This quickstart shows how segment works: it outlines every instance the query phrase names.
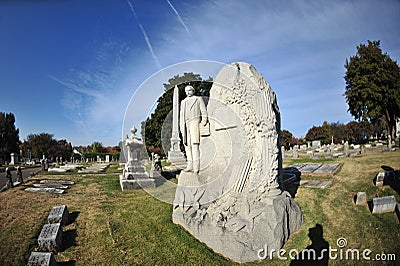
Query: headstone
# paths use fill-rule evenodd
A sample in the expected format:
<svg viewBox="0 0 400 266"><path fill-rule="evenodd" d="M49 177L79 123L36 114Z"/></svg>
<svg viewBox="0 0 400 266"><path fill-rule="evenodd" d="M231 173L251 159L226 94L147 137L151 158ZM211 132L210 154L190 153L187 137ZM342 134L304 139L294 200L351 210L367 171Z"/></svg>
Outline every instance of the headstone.
<svg viewBox="0 0 400 266"><path fill-rule="evenodd" d="M46 224L44 225L38 238L38 242L39 246L42 250L45 250L53 252L62 250L61 249L62 241L62 228L60 223L56 223L52 224Z"/></svg>
<svg viewBox="0 0 400 266"><path fill-rule="evenodd" d="M58 264L57 263L52 253L50 252L31 252L31 254L28 260L27 266L55 266Z"/></svg>
<svg viewBox="0 0 400 266"><path fill-rule="evenodd" d="M183 153L180 149L180 145L181 141L179 137L179 112L180 114L179 107L179 90L177 86L175 86L173 94L173 112L172 127L171 140L170 138L171 145L170 149L168 152L168 161L169 161L177 166L183 169L186 165L186 160Z"/></svg>
<svg viewBox="0 0 400 266"><path fill-rule="evenodd" d="M294 145L293 150L293 158L295 159L299 157L298 152L298 146L296 145Z"/></svg>
<svg viewBox="0 0 400 266"><path fill-rule="evenodd" d="M358 205L362 205L367 203L367 201L366 192L357 192L356 199L356 200L355 204Z"/></svg>
<svg viewBox="0 0 400 266"><path fill-rule="evenodd" d="M18 154L16 153L11 153L10 156L11 158L10 165L14 165L18 163Z"/></svg>
<svg viewBox="0 0 400 266"><path fill-rule="evenodd" d="M67 225L69 221L69 212L66 205L62 205L60 206L56 206L52 208L48 216L48 223L52 224L55 223L60 223L63 225Z"/></svg>
<svg viewBox="0 0 400 266"><path fill-rule="evenodd" d="M331 183L333 181L329 180L321 180L321 181L317 186L317 188L324 189L328 187Z"/></svg>
<svg viewBox="0 0 400 266"><path fill-rule="evenodd" d="M280 186L282 171L282 156L279 143L280 115L275 94L269 85L253 66L247 63L233 63L222 68L211 87L207 108L210 136L200 138L200 173L182 171L178 180L173 209L173 222L180 225L216 252L237 262L246 262L259 260L257 251L262 248L279 250L288 239L289 235L298 230L303 221L301 209L288 192L283 192Z"/></svg>
<svg viewBox="0 0 400 266"><path fill-rule="evenodd" d="M64 180L47 179L43 179L45 180L40 180L40 183L43 184L52 184L69 185L74 185L75 183L74 181Z"/></svg>
<svg viewBox="0 0 400 266"><path fill-rule="evenodd" d="M285 158L285 147L283 146L281 146L281 154L282 158Z"/></svg>
<svg viewBox="0 0 400 266"><path fill-rule="evenodd" d="M53 188L45 187L40 188L38 187L29 187L25 189L25 191L37 193L41 193L56 194L63 194L65 191L62 189Z"/></svg>
<svg viewBox="0 0 400 266"><path fill-rule="evenodd" d="M393 195L391 196L383 197L373 198L372 204L373 208L372 213L374 214L378 214L388 212L392 212L395 210L396 204L396 200L394 196Z"/></svg>
<svg viewBox="0 0 400 266"><path fill-rule="evenodd" d="M319 149L321 146L321 141L319 140L316 140L312 141L312 148L315 149Z"/></svg>
<svg viewBox="0 0 400 266"><path fill-rule="evenodd" d="M344 151L346 157L349 151L349 145L347 140L344 144Z"/></svg>
<svg viewBox="0 0 400 266"><path fill-rule="evenodd" d="M110 157L111 156L107 155L105 157L105 162L108 163L110 162Z"/></svg>
<svg viewBox="0 0 400 266"><path fill-rule="evenodd" d="M137 129L134 127L132 127L131 131L132 135L129 139L128 135L125 141L125 146L127 154L127 162L123 171L123 173L120 177L120 181L121 189L124 190L136 189L145 188L155 188L155 180L149 178L149 174L146 172L145 168L141 163L141 154L145 152L145 147L143 143L136 135Z"/></svg>
<svg viewBox="0 0 400 266"><path fill-rule="evenodd" d="M382 186L384 185L385 177L385 172L379 172L376 177L375 181L375 185L378 186Z"/></svg>
<svg viewBox="0 0 400 266"><path fill-rule="evenodd" d="M67 169L56 167L51 167L46 171L50 172L59 173L64 173L70 170L68 169Z"/></svg>
<svg viewBox="0 0 400 266"><path fill-rule="evenodd" d="M336 173L340 167L340 164L338 163L334 163L336 164L323 164L312 172L312 173L317 174L328 174L332 175Z"/></svg>
<svg viewBox="0 0 400 266"><path fill-rule="evenodd" d="M40 188L53 188L65 190L69 188L68 186L60 184L53 183L50 183L46 184L32 184L33 187Z"/></svg>

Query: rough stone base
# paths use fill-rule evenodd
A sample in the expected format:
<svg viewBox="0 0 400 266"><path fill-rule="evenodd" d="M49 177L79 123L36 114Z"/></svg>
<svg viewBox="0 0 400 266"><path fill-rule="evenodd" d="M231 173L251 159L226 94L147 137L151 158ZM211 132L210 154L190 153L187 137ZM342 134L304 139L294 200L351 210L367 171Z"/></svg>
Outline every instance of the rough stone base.
<svg viewBox="0 0 400 266"><path fill-rule="evenodd" d="M144 179L129 179L131 180L124 179L124 175L120 175L120 182L121 188L123 191L126 190L138 189L145 188L154 188L156 187L155 180L153 179L148 178Z"/></svg>
<svg viewBox="0 0 400 266"><path fill-rule="evenodd" d="M265 200L261 212L257 217L236 217L235 219L241 222L247 219L248 223L243 228L233 230L224 226L213 225L213 221L208 216L203 220L201 224L197 224L184 214L181 207L175 207L173 214L173 222L182 226L200 241L204 243L218 253L236 262L242 263L259 260L258 254L261 249L267 250L268 252L272 249L279 250L288 239L291 234L299 229L303 221L303 217L300 207L291 197L287 192L283 192L281 195Z"/></svg>

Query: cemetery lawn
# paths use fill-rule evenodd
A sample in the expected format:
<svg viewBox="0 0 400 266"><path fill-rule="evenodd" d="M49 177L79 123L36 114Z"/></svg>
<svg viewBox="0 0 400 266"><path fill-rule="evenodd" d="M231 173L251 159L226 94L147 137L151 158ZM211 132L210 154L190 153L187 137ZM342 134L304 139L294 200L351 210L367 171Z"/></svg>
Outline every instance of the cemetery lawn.
<svg viewBox="0 0 400 266"><path fill-rule="evenodd" d="M51 207L66 204L73 219L72 223L64 227L63 239L63 250L56 255L56 260L67 265L133 265L137 264L154 265L230 265L234 263L216 254L204 244L198 241L183 229L171 222L172 206L154 198L142 190L121 191L117 174L109 173L109 175L89 175L85 177L76 174L64 175L63 179L77 182L63 195L38 194L25 192L22 186L0 193L0 265L25 265L31 252L38 248L37 239L41 229L45 223ZM308 236L309 230L318 224L322 225L324 238L333 249L337 249L336 239L343 237L348 241L344 251L349 248L362 250L371 249L371 259L378 253L394 254L400 261L400 225L395 213L372 215L367 205L355 206L353 196L359 191L366 191L368 201L374 197L394 195L399 203L399 188L394 189L389 186L375 187L373 181L377 173L384 170L380 166L389 166L395 169L400 169L400 152L388 152L386 153L368 153L361 156L329 160L327 163L342 163L342 167L334 176L312 177L332 180L331 186L325 189L316 189L299 187L295 199L300 205L304 215L304 223L299 231L292 235L283 248L288 251L295 248L300 252L312 243ZM289 265L291 260L280 260L275 257L272 261L268 259L247 265ZM329 261L329 265L366 265L368 261L342 260L338 259ZM284 159L284 167L297 163L299 159ZM301 163L316 161L303 157ZM42 175L37 175L29 180L40 179ZM61 178L45 175L43 178ZM372 266L377 261L369 261Z"/></svg>

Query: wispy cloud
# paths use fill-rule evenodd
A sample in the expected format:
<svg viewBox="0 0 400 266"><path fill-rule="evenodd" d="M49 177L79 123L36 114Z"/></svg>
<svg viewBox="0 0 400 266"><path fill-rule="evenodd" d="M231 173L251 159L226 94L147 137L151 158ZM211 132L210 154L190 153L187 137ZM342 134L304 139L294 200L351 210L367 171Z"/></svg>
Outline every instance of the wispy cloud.
<svg viewBox="0 0 400 266"><path fill-rule="evenodd" d="M143 26L139 22L138 16L137 15L133 7L132 3L128 0L127 0L128 6L129 4L130 9L134 16L137 22L145 40L147 46L151 54L153 59L158 67L159 68L161 68L161 65L157 57L154 52L153 48L146 32Z"/></svg>
<svg viewBox="0 0 400 266"><path fill-rule="evenodd" d="M171 8L178 18L179 21L185 29L185 30L189 36L191 36L190 32L188 28L182 18L178 12L169 0L167 0L167 2Z"/></svg>
<svg viewBox="0 0 400 266"><path fill-rule="evenodd" d="M71 89L79 93L89 96L97 98L102 98L103 96L102 94L97 91L92 89L84 88L71 81L64 81L54 76L50 75L49 74L49 78L53 80L67 88Z"/></svg>

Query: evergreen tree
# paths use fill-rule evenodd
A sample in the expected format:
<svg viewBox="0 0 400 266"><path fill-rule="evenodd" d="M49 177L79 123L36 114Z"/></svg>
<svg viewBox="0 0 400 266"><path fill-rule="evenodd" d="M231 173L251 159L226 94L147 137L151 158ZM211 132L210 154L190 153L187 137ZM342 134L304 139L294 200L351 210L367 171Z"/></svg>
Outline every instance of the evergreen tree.
<svg viewBox="0 0 400 266"><path fill-rule="evenodd" d="M393 61L386 53L382 53L380 46L380 41L368 41L368 45L360 44L357 48L357 54L346 61L345 67L347 71L344 78L346 82L346 89L344 94L349 107L348 111L357 119L374 123L383 116L386 120L389 133L394 137L396 120L396 117L400 117L400 69L396 61Z"/></svg>
<svg viewBox="0 0 400 266"><path fill-rule="evenodd" d="M19 135L19 130L15 126L15 118L14 114L10 113L6 113L0 112L0 158L4 161L10 161L10 153L15 153L19 154L19 142L20 144Z"/></svg>

